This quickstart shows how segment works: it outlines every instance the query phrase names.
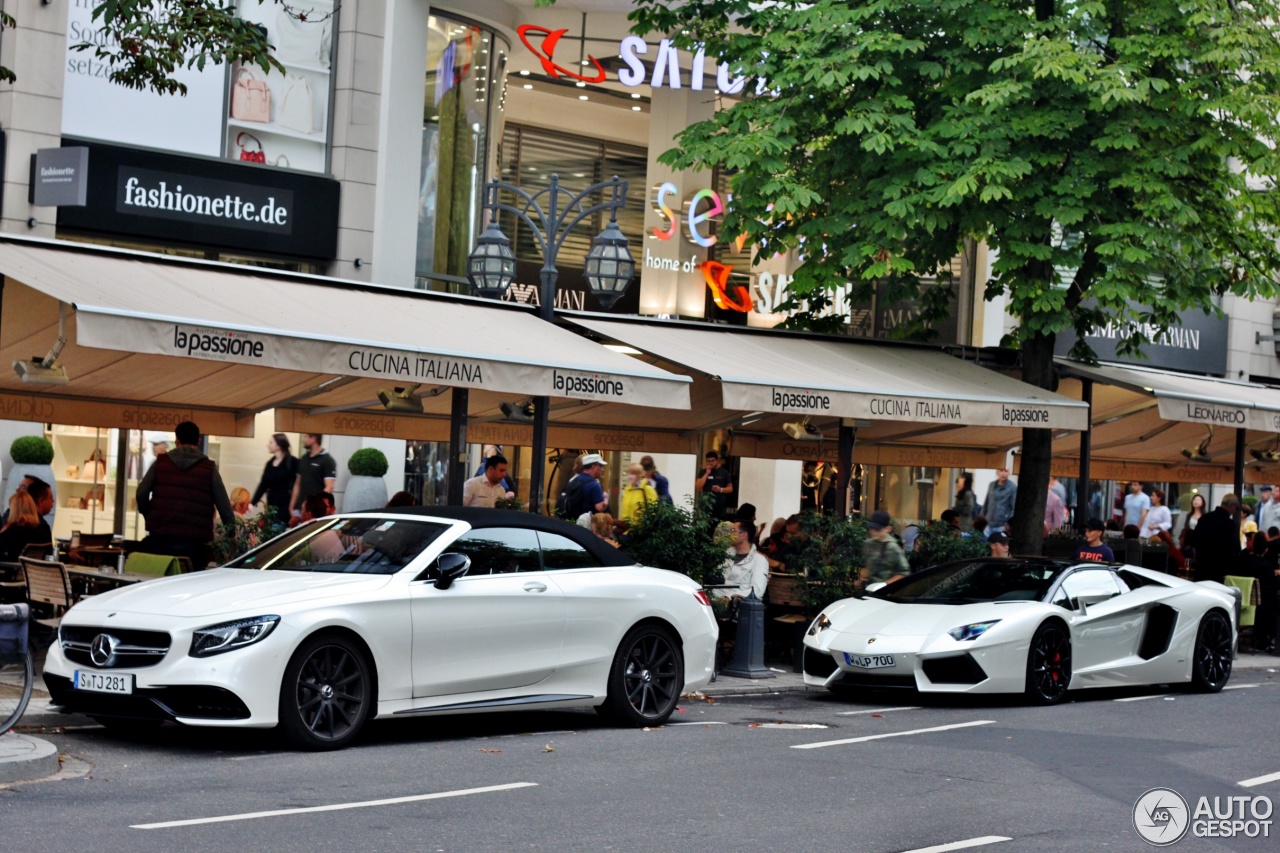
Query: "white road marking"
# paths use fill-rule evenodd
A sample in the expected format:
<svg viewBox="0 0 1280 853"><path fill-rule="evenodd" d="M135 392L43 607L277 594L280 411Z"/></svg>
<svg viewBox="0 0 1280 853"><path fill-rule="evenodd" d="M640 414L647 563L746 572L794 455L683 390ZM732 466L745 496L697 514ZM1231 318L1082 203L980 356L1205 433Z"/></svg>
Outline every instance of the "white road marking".
<svg viewBox="0 0 1280 853"><path fill-rule="evenodd" d="M274 758L282 756L287 753L276 752L274 753L264 753L230 757L228 760L237 761L251 760L267 758Z"/></svg>
<svg viewBox="0 0 1280 853"><path fill-rule="evenodd" d="M519 782L508 784L360 802L354 802L320 806L284 809L201 818L133 825L133 829L157 829L236 821L278 816L343 810L464 796L483 793L497 792L529 787L535 787L538 783Z"/></svg>
<svg viewBox="0 0 1280 853"><path fill-rule="evenodd" d="M1013 840L1009 837L997 836L985 836L970 839L906 851L902 853L945 853L949 851L959 850L988 845Z"/></svg>
<svg viewBox="0 0 1280 853"><path fill-rule="evenodd" d="M852 715L870 715L874 714L901 711L918 710L921 706L904 706L902 707L896 707L873 709L842 712L838 712L837 715L845 716Z"/></svg>
<svg viewBox="0 0 1280 853"><path fill-rule="evenodd" d="M1280 781L1280 772L1266 775L1244 780L1238 783L1241 787L1252 787L1271 782Z"/></svg>
<svg viewBox="0 0 1280 853"><path fill-rule="evenodd" d="M944 731L991 724L995 722L991 720L983 720L912 730L879 734L839 740L793 745L792 748L799 749L810 749L864 742L887 738Z"/></svg>
<svg viewBox="0 0 1280 853"><path fill-rule="evenodd" d="M1164 698L1172 694L1155 694L1153 695L1146 695L1114 699L1115 702L1133 702L1154 699Z"/></svg>
<svg viewBox="0 0 1280 853"><path fill-rule="evenodd" d="M692 722L686 721L666 724L667 727L683 726L699 726L722 725L728 725L728 723L723 721L718 721Z"/></svg>
<svg viewBox="0 0 1280 853"><path fill-rule="evenodd" d="M830 727L822 724L812 724L777 722L768 722L754 725L753 728L780 729L792 730L801 729L807 730L812 729L826 729Z"/></svg>
<svg viewBox="0 0 1280 853"><path fill-rule="evenodd" d="M1242 684L1238 685L1229 685L1222 688L1224 690L1249 689L1258 687L1260 685L1254 684Z"/></svg>

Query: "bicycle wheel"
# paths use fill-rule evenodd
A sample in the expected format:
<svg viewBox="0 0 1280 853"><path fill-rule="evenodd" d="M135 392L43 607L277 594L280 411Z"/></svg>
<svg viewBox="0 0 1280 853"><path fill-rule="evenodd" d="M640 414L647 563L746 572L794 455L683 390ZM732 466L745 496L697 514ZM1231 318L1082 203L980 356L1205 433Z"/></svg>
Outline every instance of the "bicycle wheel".
<svg viewBox="0 0 1280 853"><path fill-rule="evenodd" d="M20 657L5 658L0 665L0 736L8 731L22 717L31 696L34 680L34 666L30 651Z"/></svg>

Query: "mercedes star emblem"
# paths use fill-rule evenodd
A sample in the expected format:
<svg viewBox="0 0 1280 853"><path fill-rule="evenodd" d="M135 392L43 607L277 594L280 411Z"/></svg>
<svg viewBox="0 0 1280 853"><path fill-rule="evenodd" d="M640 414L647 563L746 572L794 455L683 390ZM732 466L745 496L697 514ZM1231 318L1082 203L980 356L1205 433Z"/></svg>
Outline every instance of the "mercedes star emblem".
<svg viewBox="0 0 1280 853"><path fill-rule="evenodd" d="M92 642L90 650L90 658L94 665L100 667L106 667L112 662L118 642L117 638L105 633L96 635Z"/></svg>

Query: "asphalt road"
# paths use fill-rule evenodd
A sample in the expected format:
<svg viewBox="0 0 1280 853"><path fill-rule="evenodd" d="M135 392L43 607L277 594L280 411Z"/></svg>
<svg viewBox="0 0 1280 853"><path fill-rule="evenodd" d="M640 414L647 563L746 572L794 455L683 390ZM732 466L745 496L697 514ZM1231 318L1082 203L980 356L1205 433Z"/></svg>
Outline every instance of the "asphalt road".
<svg viewBox="0 0 1280 853"><path fill-rule="evenodd" d="M1214 696L1154 691L1094 693L1057 708L1029 708L1010 701L941 701L900 693L869 694L852 701L815 693L684 701L671 726L649 731L611 729L592 712L528 713L376 722L356 746L340 753L310 754L284 751L270 733L167 727L143 737L124 739L97 728L41 733L69 757L61 778L0 789L0 849L203 853L207 851L736 851L781 850L900 853L971 841L977 851L1149 851L1133 827L1133 804L1148 788L1168 786L1188 798L1266 794L1280 802L1280 674L1236 673L1230 690ZM1277 850L1278 808L1270 839L1215 841L1185 837L1172 850ZM1277 779L1242 788L1239 782L1272 775Z"/></svg>

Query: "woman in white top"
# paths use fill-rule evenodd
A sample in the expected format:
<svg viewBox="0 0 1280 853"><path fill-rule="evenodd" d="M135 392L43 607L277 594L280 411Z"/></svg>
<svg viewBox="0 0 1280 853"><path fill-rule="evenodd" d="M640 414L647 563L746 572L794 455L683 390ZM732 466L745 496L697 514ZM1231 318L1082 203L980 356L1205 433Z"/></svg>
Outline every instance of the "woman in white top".
<svg viewBox="0 0 1280 853"><path fill-rule="evenodd" d="M1172 529L1172 517L1169 509L1165 504L1165 493L1159 489L1154 489L1151 494L1151 506L1145 516L1139 536L1143 539L1162 538Z"/></svg>
<svg viewBox="0 0 1280 853"><path fill-rule="evenodd" d="M744 598L754 592L758 598L763 599L767 586L769 565L766 557L756 549L754 541L756 532L754 522L738 520L733 522L733 543L722 569L726 584L736 585L731 588L711 590L714 598Z"/></svg>

